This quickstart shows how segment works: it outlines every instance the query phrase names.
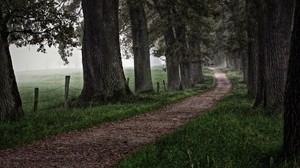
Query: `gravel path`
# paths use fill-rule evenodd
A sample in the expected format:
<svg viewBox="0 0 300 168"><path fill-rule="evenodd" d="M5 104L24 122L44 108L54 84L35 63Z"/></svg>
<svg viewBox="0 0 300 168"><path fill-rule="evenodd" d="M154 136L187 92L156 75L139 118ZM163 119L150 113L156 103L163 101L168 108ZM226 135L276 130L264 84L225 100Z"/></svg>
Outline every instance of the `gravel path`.
<svg viewBox="0 0 300 168"><path fill-rule="evenodd" d="M100 125L92 128L76 131L36 141L32 143L13 149L4 150L0 151L0 167L6 168L17 167L30 167L35 168L39 167L43 168L50 167L87 167L91 168L100 167L110 167L127 154L154 141L158 138L170 132L176 128L193 119L214 106L218 100L231 90L231 84L225 74L216 69L213 69L217 84L214 90L198 95L187 98L177 103L165 107L147 114L139 115L132 118Z"/></svg>

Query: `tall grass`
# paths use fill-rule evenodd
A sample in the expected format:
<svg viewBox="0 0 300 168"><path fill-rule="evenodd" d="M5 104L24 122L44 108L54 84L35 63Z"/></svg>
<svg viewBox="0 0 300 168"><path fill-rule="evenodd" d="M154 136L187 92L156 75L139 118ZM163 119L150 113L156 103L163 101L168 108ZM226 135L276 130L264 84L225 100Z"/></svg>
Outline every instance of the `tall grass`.
<svg viewBox="0 0 300 168"><path fill-rule="evenodd" d="M241 168L247 167L251 168L266 167L281 167L282 165L276 165L278 152L281 147L282 141L282 112L277 112L270 115L266 114L262 109L252 109L253 99L246 97L246 86L240 81L241 77L238 73L232 72L227 72L233 84L233 89L231 93L220 101L217 106L210 110L193 121L179 128L171 134L160 139L156 142L134 153L120 162L116 167L121 168L121 167L158 168L196 168L200 167Z"/></svg>
<svg viewBox="0 0 300 168"><path fill-rule="evenodd" d="M213 87L213 80L212 73L210 70L204 69L205 79L203 83L194 88L176 92L161 92L148 95L136 95L136 98L130 101L85 108L76 108L69 110L60 107L54 108L52 107L56 105L62 104L63 98L52 99L54 95L60 96L63 92L63 88L56 88L64 84L64 76L59 74L47 74L41 75L37 74L30 78L25 77L23 78L19 77L19 85L21 96L24 102L28 101L30 103L24 104L25 113L25 117L18 121L14 122L0 122L0 149L4 149L14 147L18 145L26 143L49 136L55 135L73 130L81 129L94 126L105 122L117 120L152 111L168 104L173 103L185 97L209 90ZM80 87L82 87L82 75L77 71L76 73L71 74L71 88L72 86L71 95L74 97L78 96L80 92ZM32 102L33 98L31 93L36 86L40 87L41 93L40 98L46 100L40 103L40 110L36 113L32 113ZM161 68L154 68L152 72L153 76L153 82L155 83L159 81L165 80L166 74ZM133 69L129 69L125 71L127 77L131 78L131 88L133 88Z"/></svg>

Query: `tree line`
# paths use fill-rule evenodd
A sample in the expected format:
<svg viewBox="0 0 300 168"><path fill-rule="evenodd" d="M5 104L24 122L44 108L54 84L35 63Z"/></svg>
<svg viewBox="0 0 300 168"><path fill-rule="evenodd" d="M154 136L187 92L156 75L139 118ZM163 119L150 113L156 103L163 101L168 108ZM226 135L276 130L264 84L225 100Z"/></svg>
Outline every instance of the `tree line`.
<svg viewBox="0 0 300 168"><path fill-rule="evenodd" d="M30 0L0 0L0 96L0 120L15 120L23 116L22 101L19 94L8 45L14 44L20 47L28 45L39 45L38 51L46 52L45 47L58 46L61 57L67 64L67 58L72 55L72 48L81 46L82 50L83 79L84 83L78 102L85 104L92 101L100 103L117 101L133 95L126 82L121 60L120 34L125 37L123 43L129 43L130 51L134 57L135 87L135 93L153 93L150 62L150 48L154 48L156 56L165 56L167 76L167 90L174 91L192 87L203 80L202 67L204 62L211 64L220 65L242 71L244 75L244 81L247 85L249 96L255 98L254 107L259 107L275 109L285 107L285 118L283 155L288 156L294 156L299 154L298 145L300 140L299 123L300 97L299 93L300 81L297 77L299 57L299 2L295 0L151 0L46 0L39 1Z"/></svg>

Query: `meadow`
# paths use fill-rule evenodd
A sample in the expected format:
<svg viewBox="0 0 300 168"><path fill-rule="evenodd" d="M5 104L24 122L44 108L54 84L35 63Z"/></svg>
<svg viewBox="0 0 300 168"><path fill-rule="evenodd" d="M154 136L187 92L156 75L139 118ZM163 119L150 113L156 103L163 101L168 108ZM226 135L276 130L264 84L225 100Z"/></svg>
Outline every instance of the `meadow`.
<svg viewBox="0 0 300 168"><path fill-rule="evenodd" d="M166 105L177 101L186 97L210 90L214 87L214 79L211 71L205 68L204 73L204 82L192 89L188 89L176 92L166 92L161 88L159 93L154 93L149 95L143 94L136 95L132 100L128 101L89 107L85 108L79 108L67 109L63 107L64 81L64 75L71 75L70 90L70 97L75 98L79 96L82 86L82 73L77 70L68 71L64 70L38 71L32 71L29 73L18 73L17 78L19 89L23 101L23 105L25 112L25 117L18 121L0 122L0 149L5 149L15 147L22 144L31 142L35 140L63 133L74 130L84 129L90 127L106 122L118 120L130 117L157 109ZM166 72L160 67L154 67L152 70L153 83L156 91L156 83L166 80ZM39 100L39 108L37 112L33 112L33 105L34 93L33 91L36 86L40 89ZM133 69L126 69L125 74L126 78L130 78L129 86L133 91L134 85L134 80Z"/></svg>

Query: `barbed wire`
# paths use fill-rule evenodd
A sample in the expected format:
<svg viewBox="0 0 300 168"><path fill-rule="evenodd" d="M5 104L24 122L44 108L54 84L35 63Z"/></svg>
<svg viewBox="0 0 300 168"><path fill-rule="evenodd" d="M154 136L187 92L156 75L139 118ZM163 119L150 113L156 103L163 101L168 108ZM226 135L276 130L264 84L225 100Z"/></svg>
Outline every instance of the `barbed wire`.
<svg viewBox="0 0 300 168"><path fill-rule="evenodd" d="M41 99L39 98L38 102L44 104L46 102L53 103L53 101L57 100L59 98L64 98L65 95L63 94L57 94L53 96L49 96L48 98ZM59 86L53 89L43 90L39 90L39 94L42 93L42 94L54 92L54 93L58 93L53 91L56 91L66 86L64 85L60 85L62 86ZM23 105L34 104L34 97L32 97L33 99L28 101L22 102ZM70 85L69 89L77 92L82 90L81 88L71 87ZM30 92L22 93L21 95L23 96L34 95L34 91ZM41 110L50 109L54 107L50 107L52 105L49 105L49 107L44 107L43 109L38 109ZM63 102L63 100L58 100L59 102ZM71 94L69 95L74 97L74 95Z"/></svg>
<svg viewBox="0 0 300 168"><path fill-rule="evenodd" d="M28 92L24 93L21 93L22 96L26 96L31 95L35 92Z"/></svg>
<svg viewBox="0 0 300 168"><path fill-rule="evenodd" d="M63 85L61 86L60 86L56 88L43 91L38 91L41 93L47 93L55 91L65 86Z"/></svg>
<svg viewBox="0 0 300 168"><path fill-rule="evenodd" d="M63 95L57 95L50 98L42 99L40 99L39 102L44 102L49 101L53 100L52 101L58 98L61 98L65 96Z"/></svg>
<svg viewBox="0 0 300 168"><path fill-rule="evenodd" d="M73 87L70 87L70 89L77 91L81 91L82 89L77 88Z"/></svg>

